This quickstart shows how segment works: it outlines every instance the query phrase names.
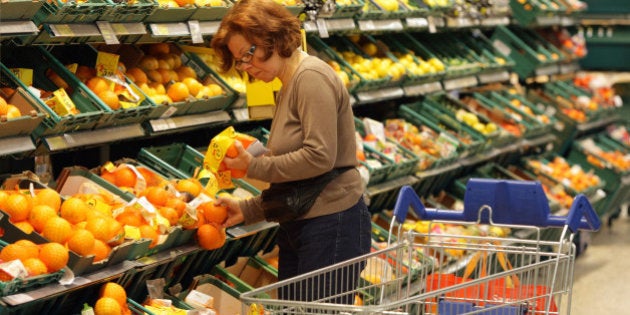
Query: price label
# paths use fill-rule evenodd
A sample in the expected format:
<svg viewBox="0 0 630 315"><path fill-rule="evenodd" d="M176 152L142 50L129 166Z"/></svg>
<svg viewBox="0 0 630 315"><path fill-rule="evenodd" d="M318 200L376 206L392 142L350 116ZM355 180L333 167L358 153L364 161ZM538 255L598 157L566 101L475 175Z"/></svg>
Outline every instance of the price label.
<svg viewBox="0 0 630 315"><path fill-rule="evenodd" d="M328 38L329 36L326 20L318 18L316 21L317 26L320 38Z"/></svg>
<svg viewBox="0 0 630 315"><path fill-rule="evenodd" d="M115 32L110 23L106 21L97 21L96 23L98 28L102 35L104 40L107 45L115 45L120 43L118 39L115 34Z"/></svg>
<svg viewBox="0 0 630 315"><path fill-rule="evenodd" d="M406 21L407 27L412 28L427 28L429 23L428 24L428 20L425 18L407 18Z"/></svg>
<svg viewBox="0 0 630 315"><path fill-rule="evenodd" d="M65 24L53 24L55 25L50 25L50 27L53 32L56 36L67 37L71 37L75 36L75 34L69 25Z"/></svg>
<svg viewBox="0 0 630 315"><path fill-rule="evenodd" d="M11 71L15 76L27 86L31 86L33 81L33 71L32 69L24 68L12 68Z"/></svg>
<svg viewBox="0 0 630 315"><path fill-rule="evenodd" d="M203 39L200 26L199 21L195 20L189 20L188 23L189 31L191 35L193 45L194 44L198 44L203 43Z"/></svg>
<svg viewBox="0 0 630 315"><path fill-rule="evenodd" d="M110 53L99 51L97 55L96 64L96 68L97 76L114 76L117 72L118 69L119 55Z"/></svg>

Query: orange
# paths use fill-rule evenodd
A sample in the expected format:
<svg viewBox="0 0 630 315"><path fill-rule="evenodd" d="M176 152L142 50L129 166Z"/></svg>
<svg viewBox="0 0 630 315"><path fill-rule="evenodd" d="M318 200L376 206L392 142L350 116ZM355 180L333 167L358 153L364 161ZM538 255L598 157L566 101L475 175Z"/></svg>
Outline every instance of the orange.
<svg viewBox="0 0 630 315"><path fill-rule="evenodd" d="M42 245L40 249L40 253L39 258L47 267L49 272L55 272L61 269L68 264L69 255L68 251L65 246L58 243L51 242Z"/></svg>
<svg viewBox="0 0 630 315"><path fill-rule="evenodd" d="M212 83L205 86L210 89L210 90L212 94L209 96L217 96L223 94L223 88L217 84Z"/></svg>
<svg viewBox="0 0 630 315"><path fill-rule="evenodd" d="M149 71L158 69L159 64L157 58L154 56L145 55L140 61L138 65L141 69L147 72Z"/></svg>
<svg viewBox="0 0 630 315"><path fill-rule="evenodd" d="M188 87L190 95L196 96L199 92L203 86L201 83L194 78L190 77L187 77L182 80L182 84L183 83Z"/></svg>
<svg viewBox="0 0 630 315"><path fill-rule="evenodd" d="M6 101L3 97L0 96L0 115L6 115L7 113L8 108L7 105L8 105Z"/></svg>
<svg viewBox="0 0 630 315"><path fill-rule="evenodd" d="M153 44L149 44L147 48L147 54L155 56L163 54L168 54L170 51L170 47L168 43L155 43Z"/></svg>
<svg viewBox="0 0 630 315"><path fill-rule="evenodd" d="M165 189L161 187L155 186L151 186L153 187L148 187L144 192L144 194L148 201L152 203L153 205L158 206L164 206L170 196L169 192Z"/></svg>
<svg viewBox="0 0 630 315"><path fill-rule="evenodd" d="M30 253L28 249L21 245L13 243L14 244L9 244L0 250L0 260L6 262L14 260L18 260L23 261L30 258Z"/></svg>
<svg viewBox="0 0 630 315"><path fill-rule="evenodd" d="M225 155L230 158L236 158L238 155L238 151L235 145L235 142L233 142L228 148Z"/></svg>
<svg viewBox="0 0 630 315"><path fill-rule="evenodd" d="M180 82L175 82L168 87L167 91L167 95L175 102L179 102L184 100L190 95L188 87L184 83Z"/></svg>
<svg viewBox="0 0 630 315"><path fill-rule="evenodd" d="M222 224L227 218L227 208L219 205L215 205L213 201L209 201L203 203L199 205L197 209L202 211L204 217L208 223Z"/></svg>
<svg viewBox="0 0 630 315"><path fill-rule="evenodd" d="M89 208L86 202L81 199L77 197L70 197L63 202L61 206L60 212L60 216L65 219L72 224L76 224L86 220L86 216Z"/></svg>
<svg viewBox="0 0 630 315"><path fill-rule="evenodd" d="M40 205L48 205L56 211L60 209L61 202L61 198L58 192L53 189L45 188L46 189L39 190L33 198L33 206Z"/></svg>
<svg viewBox="0 0 630 315"><path fill-rule="evenodd" d="M115 178L115 182L116 186L121 187L134 187L136 183L137 176L130 168L126 167L122 168L120 168L114 171Z"/></svg>
<svg viewBox="0 0 630 315"><path fill-rule="evenodd" d="M139 210L134 209L131 207L127 207L123 212L117 215L115 219L119 222L124 226L126 225L138 227L139 226L146 223Z"/></svg>
<svg viewBox="0 0 630 315"><path fill-rule="evenodd" d="M160 74L162 78L161 84L167 84L172 81L179 81L179 79L177 73L172 70L166 69L157 69L157 70Z"/></svg>
<svg viewBox="0 0 630 315"><path fill-rule="evenodd" d="M95 315L122 315L122 309L119 303L114 299L110 297L100 297L96 302L94 306L94 311Z"/></svg>
<svg viewBox="0 0 630 315"><path fill-rule="evenodd" d="M104 242L109 242L111 238L111 234L108 225L109 222L106 217L102 216L95 216L87 220L87 225L86 223L85 229L91 232L95 238Z"/></svg>
<svg viewBox="0 0 630 315"><path fill-rule="evenodd" d="M151 241L149 248L152 248L156 246L158 242L159 238L159 234L158 233L154 228L147 224L142 224L144 225L139 226L140 233L142 238L150 239Z"/></svg>
<svg viewBox="0 0 630 315"><path fill-rule="evenodd" d="M24 259L23 264L24 266L27 271L29 276L36 276L48 273L48 269L44 262L42 261L38 258L29 258L25 260Z"/></svg>
<svg viewBox="0 0 630 315"><path fill-rule="evenodd" d="M211 250L216 249L222 247L225 243L226 238L225 231L214 226L214 225L208 223L206 224L200 225L197 231L197 238L199 245L203 248L207 250Z"/></svg>
<svg viewBox="0 0 630 315"><path fill-rule="evenodd" d="M159 175L156 174L152 171L144 167L138 167L136 168L145 180L147 186L155 186L159 185L162 181L162 180Z"/></svg>
<svg viewBox="0 0 630 315"><path fill-rule="evenodd" d="M29 221L37 233L41 233L43 229L46 222L51 218L58 216L57 211L51 207L47 205L38 205L34 206L30 212L29 217Z"/></svg>
<svg viewBox="0 0 630 315"><path fill-rule="evenodd" d="M64 244L72 234L72 226L66 219L59 217L52 217L46 221L42 230L41 235L45 238L51 242L55 242L60 244Z"/></svg>
<svg viewBox="0 0 630 315"><path fill-rule="evenodd" d="M3 209L9 216L11 222L16 222L23 221L27 219L29 215L31 207L31 201L29 196L19 193L15 193L10 195L9 195L5 202L5 208Z"/></svg>
<svg viewBox="0 0 630 315"><path fill-rule="evenodd" d="M85 83L91 79L91 78L96 76L96 69L84 65L80 65L79 67L78 65L75 75L84 83Z"/></svg>
<svg viewBox="0 0 630 315"><path fill-rule="evenodd" d="M101 240L95 239L94 248L93 247L94 262L98 262L104 260L108 258L111 251L111 247L107 244Z"/></svg>
<svg viewBox="0 0 630 315"><path fill-rule="evenodd" d="M94 77L90 79L89 79L86 84L88 88L92 91L97 95L104 91L110 90L110 86L109 81L102 77Z"/></svg>
<svg viewBox="0 0 630 315"><path fill-rule="evenodd" d="M20 239L22 240L15 241L14 244L22 246L25 252L26 252L25 257L31 258L35 258L39 256L39 246L33 242L29 240L25 239Z"/></svg>
<svg viewBox="0 0 630 315"><path fill-rule="evenodd" d="M173 208L177 213L180 218L184 213L186 209L186 202L181 199L174 197L170 197L167 201L165 205L167 207Z"/></svg>
<svg viewBox="0 0 630 315"><path fill-rule="evenodd" d="M114 245L118 245L124 241L123 235L124 237L124 228L122 224L114 219L110 217L106 218L106 219L108 223L107 224L109 236L109 239L108 244Z"/></svg>
<svg viewBox="0 0 630 315"><path fill-rule="evenodd" d="M176 225L179 219L179 217L178 212L174 209L170 207L160 207L158 210L160 214L161 215L168 220L171 225Z"/></svg>
<svg viewBox="0 0 630 315"><path fill-rule="evenodd" d="M162 75L158 70L154 69L155 70L147 70L146 74L148 78L149 82L162 84L163 79ZM162 94L164 93L159 93L159 91L156 91L157 94ZM151 87L152 87L150 83L149 85Z"/></svg>
<svg viewBox="0 0 630 315"><path fill-rule="evenodd" d="M34 227L28 221L24 220L26 221L14 222L14 225L25 233L28 234L32 233L34 231Z"/></svg>
<svg viewBox="0 0 630 315"><path fill-rule="evenodd" d="M194 197L197 197L201 192L203 188L203 186L199 181L198 179L192 178L188 178L184 179L181 179L177 181L176 186L177 191L181 192L185 192L188 193Z"/></svg>
<svg viewBox="0 0 630 315"><path fill-rule="evenodd" d="M102 171L104 172L101 172L100 177L111 183L115 185L116 184L115 175L113 172L106 171Z"/></svg>
<svg viewBox="0 0 630 315"><path fill-rule="evenodd" d="M104 91L99 92L101 93L97 93L97 97L101 99L105 104L113 110L117 110L121 108L120 99L119 101L118 94L115 92L110 90L106 90Z"/></svg>
<svg viewBox="0 0 630 315"><path fill-rule="evenodd" d="M95 239L92 233L84 229L79 229L74 232L67 242L68 249L69 249L78 254L82 256L87 256L91 254L94 249Z"/></svg>
<svg viewBox="0 0 630 315"><path fill-rule="evenodd" d="M116 300L121 307L125 307L127 302L127 295L125 289L120 284L112 282L107 282L101 287L100 292L100 297L108 297Z"/></svg>
<svg viewBox="0 0 630 315"><path fill-rule="evenodd" d="M177 72L179 77L182 81L187 78L197 79L197 75L195 71L192 67L186 66L182 66L178 68L177 67L176 72Z"/></svg>
<svg viewBox="0 0 630 315"><path fill-rule="evenodd" d="M140 85L144 83L148 83L148 78L146 73L141 69L137 67L129 68L126 72L127 74L133 76L134 80L133 81L135 84Z"/></svg>
<svg viewBox="0 0 630 315"><path fill-rule="evenodd" d="M20 117L22 116L21 112L18 107L14 106L16 105L8 104L7 107L7 113L6 115L7 119L11 119Z"/></svg>
<svg viewBox="0 0 630 315"><path fill-rule="evenodd" d="M10 194L6 191L4 190L0 190L0 209L6 209L6 202Z"/></svg>

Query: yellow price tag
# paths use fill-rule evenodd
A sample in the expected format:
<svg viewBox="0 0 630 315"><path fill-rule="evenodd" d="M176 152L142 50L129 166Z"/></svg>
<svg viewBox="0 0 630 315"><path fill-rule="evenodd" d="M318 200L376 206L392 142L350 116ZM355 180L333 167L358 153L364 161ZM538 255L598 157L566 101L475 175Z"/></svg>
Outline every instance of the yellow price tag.
<svg viewBox="0 0 630 315"><path fill-rule="evenodd" d="M32 69L24 68L13 68L11 69L10 69L15 76L27 86L31 86L33 81L33 71Z"/></svg>
<svg viewBox="0 0 630 315"><path fill-rule="evenodd" d="M114 76L117 72L118 69L119 55L110 53L102 52L99 51L97 55L96 64L96 68L97 76Z"/></svg>
<svg viewBox="0 0 630 315"><path fill-rule="evenodd" d="M63 116L65 115L76 114L76 109L75 105L66 92L64 88L61 88L53 92L53 96L45 102L49 107L59 115Z"/></svg>
<svg viewBox="0 0 630 315"><path fill-rule="evenodd" d="M71 73L76 74L76 72L78 68L78 64L76 63L71 63L73 64L69 64L65 66Z"/></svg>

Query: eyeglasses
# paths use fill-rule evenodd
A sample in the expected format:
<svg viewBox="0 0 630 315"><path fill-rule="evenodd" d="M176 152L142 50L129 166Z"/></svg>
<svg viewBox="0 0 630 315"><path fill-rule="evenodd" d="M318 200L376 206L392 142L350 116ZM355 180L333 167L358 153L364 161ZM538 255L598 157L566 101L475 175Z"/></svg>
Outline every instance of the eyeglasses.
<svg viewBox="0 0 630 315"><path fill-rule="evenodd" d="M241 70L243 64L249 64L252 60L256 49L256 45L252 45L248 51L238 60L235 61L235 68Z"/></svg>

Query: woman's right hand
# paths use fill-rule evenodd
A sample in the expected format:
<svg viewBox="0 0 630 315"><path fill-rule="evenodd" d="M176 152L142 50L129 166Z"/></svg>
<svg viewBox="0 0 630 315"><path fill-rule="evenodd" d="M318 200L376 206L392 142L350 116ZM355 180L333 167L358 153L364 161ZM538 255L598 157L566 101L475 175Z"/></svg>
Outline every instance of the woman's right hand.
<svg viewBox="0 0 630 315"><path fill-rule="evenodd" d="M238 154L237 153L236 157L231 158L227 156L224 157L223 161L225 165L228 169L242 170L242 171L246 172L252 159L254 158L252 154L245 150L245 149L240 141L237 140L233 142Z"/></svg>
<svg viewBox="0 0 630 315"><path fill-rule="evenodd" d="M237 199L231 197L225 196L221 196L216 199L215 204L227 207L227 214L228 216L226 220L223 224L223 227L230 227L238 224L244 222L244 217L241 209Z"/></svg>

